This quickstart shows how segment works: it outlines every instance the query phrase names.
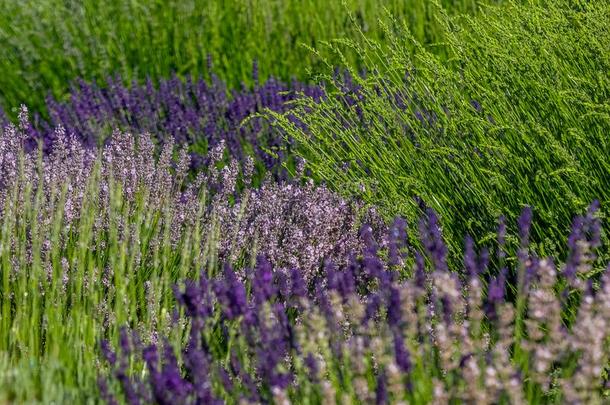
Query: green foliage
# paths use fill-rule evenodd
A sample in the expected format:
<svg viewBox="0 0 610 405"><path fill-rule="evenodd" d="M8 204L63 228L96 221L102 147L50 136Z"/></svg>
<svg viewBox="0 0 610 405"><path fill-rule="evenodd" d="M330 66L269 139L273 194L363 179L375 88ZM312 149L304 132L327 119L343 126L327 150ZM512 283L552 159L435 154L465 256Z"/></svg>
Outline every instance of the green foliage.
<svg viewBox="0 0 610 405"><path fill-rule="evenodd" d="M44 98L49 91L59 98L66 95L70 83L79 76L87 80L104 80L108 74L120 73L126 81L168 77L173 72L179 74L208 75L207 56L211 56L215 73L232 86L252 82L252 61L258 60L262 79L272 75L287 80L293 77L305 79L310 68L318 72L323 62L306 47L319 47L321 41L338 37L355 38L358 27L373 39L387 40L377 21L383 16L383 6L406 20L419 39L426 43L439 41L440 26L435 22L431 2L416 0L356 0L336 1L314 0L239 0L127 1L111 0L101 3L97 1L43 0L16 2L12 0L0 0L0 103L7 111L25 102L34 111L42 111ZM476 0L442 0L443 5L456 12L470 12L476 9ZM354 55L350 55L350 61L355 61Z"/></svg>
<svg viewBox="0 0 610 405"><path fill-rule="evenodd" d="M610 146L607 137L610 132L610 51L606 38L610 27L610 7L604 2L578 2L566 0L547 4L511 5L487 8L482 16L457 20L448 16L442 17L446 40L443 45L449 58L440 58L427 50L410 34L407 25L394 21L383 29L389 39L382 44L364 37L360 42L338 41L330 44L330 49L340 56L346 48L355 51L371 73L365 78L358 77L357 65L348 65L363 100L350 107L344 92L338 89L321 104L305 100L298 102L298 117L308 126L308 131L299 130L285 117L273 114L279 125L300 142L300 152L308 161L315 176L346 194L358 195L382 207L388 216L402 214L412 220L418 217L421 207L414 197L419 197L439 213L453 252L457 252L464 234L470 233L480 241L488 239L496 218L503 213L514 219L524 204L531 205L537 218L532 237L544 255L560 252L556 242L570 229L571 213L581 211L593 199L599 199L606 210L610 199Z"/></svg>

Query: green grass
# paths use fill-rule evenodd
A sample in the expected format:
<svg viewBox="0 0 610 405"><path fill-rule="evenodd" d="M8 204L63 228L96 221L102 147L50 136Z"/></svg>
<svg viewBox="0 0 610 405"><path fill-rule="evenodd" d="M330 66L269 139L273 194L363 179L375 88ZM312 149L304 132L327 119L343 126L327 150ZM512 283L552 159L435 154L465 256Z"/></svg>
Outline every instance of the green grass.
<svg viewBox="0 0 610 405"><path fill-rule="evenodd" d="M108 74L120 73L125 80L169 77L172 72L208 76L207 55L212 56L214 72L233 86L252 82L252 61L258 60L262 79L272 74L285 80L292 78L307 79L309 69L318 72L322 61L306 47L319 47L321 42L337 37L356 38L357 28L364 30L369 38L387 41L377 19L383 18L383 6L406 20L417 37L425 43L438 42L441 29L434 17L435 13L433 3L419 0L353 0L339 1L311 0L192 0L176 1L108 0L101 3L96 1L42 0L17 2L10 0L0 0L0 99L0 105L9 112L23 102L34 111L42 111L44 98L50 92L60 98L66 95L71 81L79 77L89 80L104 80ZM450 12L473 12L477 7L477 0L441 0ZM501 0L488 0L493 3Z"/></svg>
<svg viewBox="0 0 610 405"><path fill-rule="evenodd" d="M404 24L396 21L386 27L387 41L380 43L363 36L359 42L339 40L329 46L340 57L345 49L355 50L370 72L379 72L358 80L366 101L358 104L361 111L345 106L339 91L320 105L306 100L297 103L299 118L307 124L309 131L303 132L276 114L279 124L300 142L300 152L308 161L315 176L345 194L361 196L382 208L388 217L401 213L413 221L421 210L414 197L418 196L439 213L453 252L459 251L464 233L470 233L481 242L492 237L495 220L500 214L507 214L511 223L524 205L532 205L536 219L532 237L543 254L554 255L566 250L558 243L569 230L572 212L580 212L594 199L599 199L606 214L610 200L610 77L610 49L606 40L610 27L610 8L606 2L581 2L564 0L543 5L511 5L499 8L490 7L480 16L458 21L449 17L443 18L446 34L443 46L449 58L440 58L421 45ZM422 123L415 115L425 110L438 116L435 123ZM401 108L393 97L396 93L414 101ZM358 64L344 63L356 76ZM470 103L474 98L482 105L481 113Z"/></svg>

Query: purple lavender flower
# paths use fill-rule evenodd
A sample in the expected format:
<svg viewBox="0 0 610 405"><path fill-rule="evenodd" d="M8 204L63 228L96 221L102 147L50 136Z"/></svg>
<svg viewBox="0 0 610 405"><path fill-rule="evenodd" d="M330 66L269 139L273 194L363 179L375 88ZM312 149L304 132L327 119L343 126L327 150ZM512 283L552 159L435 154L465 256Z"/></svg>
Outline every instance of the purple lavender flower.
<svg viewBox="0 0 610 405"><path fill-rule="evenodd" d="M286 102L295 99L299 93L318 100L324 92L320 87L306 85L296 82L286 85L272 78L258 85L258 67L254 62L253 71L256 85L252 90L233 91L229 98L227 86L214 78L211 84L189 77L182 81L175 76L159 82L156 88L150 79L143 84L133 83L127 88L120 77L109 77L104 86L79 80L74 84L68 102L60 102L49 96L47 103L50 121L38 123L36 127L28 127L26 132L33 139L42 139L46 150L54 143L54 128L60 125L64 127L68 133L72 133L88 147L93 147L103 142L108 130L119 128L126 131L147 132L162 142L170 136L178 143L195 144L192 162L195 169L206 163L205 155L200 155L200 146L214 147L221 140L225 141L232 157L242 161L246 153L242 146L245 142L252 145L257 159L264 163L267 169L274 169L279 172L282 159L272 156L266 149L278 151L282 148L290 146L290 141L286 143L281 132L265 124L261 118L255 118L243 124L245 119L268 108L277 112L285 112L290 108ZM5 120L0 110L0 125Z"/></svg>
<svg viewBox="0 0 610 405"><path fill-rule="evenodd" d="M415 281L415 285L419 288L423 290L425 288L426 280L426 276L424 258L420 253L416 251L415 254L415 273L414 277Z"/></svg>
<svg viewBox="0 0 610 405"><path fill-rule="evenodd" d="M484 274L487 270L489 263L489 249L485 247L481 249L477 265L478 265L478 274L480 275Z"/></svg>
<svg viewBox="0 0 610 405"><path fill-rule="evenodd" d="M297 268L293 268L290 273L291 285L291 296L297 299L301 298L305 298L307 291L307 287L304 280L301 272Z"/></svg>
<svg viewBox="0 0 610 405"><path fill-rule="evenodd" d="M376 317L378 312L381 305L381 300L378 294L373 294L368 297L368 301L366 305L365 315L363 319L364 324L372 320Z"/></svg>
<svg viewBox="0 0 610 405"><path fill-rule="evenodd" d="M309 373L311 379L315 381L318 380L319 366L317 361L312 353L308 353L306 357L305 358L305 364L308 369Z"/></svg>
<svg viewBox="0 0 610 405"><path fill-rule="evenodd" d="M114 364L117 364L114 374L116 379L120 382L122 388L125 394L125 398L128 403L132 405L138 405L142 402L136 388L138 386L132 382L127 373L128 363L127 359L129 358L132 350L128 336L128 332L124 327L120 331L120 336L119 340L120 344L122 357ZM106 353L106 357L108 360L109 350L105 349ZM102 347L104 351L104 342L102 342ZM109 360L112 365L113 363Z"/></svg>
<svg viewBox="0 0 610 405"><path fill-rule="evenodd" d="M195 317L204 319L211 315L212 311L212 303L208 291L209 290L207 277L201 273L199 285L192 281L186 281L185 284L184 293L175 288L174 293L179 304L185 307L187 316L195 318Z"/></svg>
<svg viewBox="0 0 610 405"><path fill-rule="evenodd" d="M600 204L598 200L594 200L590 205L587 210L585 218L586 227L585 231L588 236L589 242L592 248L596 248L600 246L601 242L601 222L597 214L600 208Z"/></svg>
<svg viewBox="0 0 610 405"><path fill-rule="evenodd" d="M385 372L381 371L377 376L376 393L375 401L377 405L383 405L388 403L388 393L386 385L386 379Z"/></svg>
<svg viewBox="0 0 610 405"><path fill-rule="evenodd" d="M532 211L531 207L525 207L522 211L520 217L519 215L518 224L519 236L522 247L527 246L529 239L530 232L532 220Z"/></svg>
<svg viewBox="0 0 610 405"><path fill-rule="evenodd" d="M395 287L390 287L388 300L387 305L387 312L388 320L390 327L394 328L399 326L402 321L402 311L401 306L400 291Z"/></svg>
<svg viewBox="0 0 610 405"><path fill-rule="evenodd" d="M166 341L164 353L164 362L159 369L157 348L150 346L144 351L144 359L148 367L154 399L156 403L163 404L186 403L193 389L192 385L187 381L182 378L177 362L170 345Z"/></svg>
<svg viewBox="0 0 610 405"><path fill-rule="evenodd" d="M360 236L364 244L365 248L365 254L371 256L375 256L379 248L378 244L375 239L372 227L368 224L364 224L360 230Z"/></svg>
<svg viewBox="0 0 610 405"><path fill-rule="evenodd" d="M337 291L345 301L346 299L356 291L356 281L354 277L354 272L353 272L355 264L352 261L344 270L338 270L335 264L327 260L325 267L327 286L328 289ZM350 258L352 260L356 259Z"/></svg>
<svg viewBox="0 0 610 405"><path fill-rule="evenodd" d="M390 227L389 234L389 264L396 266L400 264L405 257L404 249L407 247L407 236L406 229L407 225L405 220L399 217L397 217Z"/></svg>
<svg viewBox="0 0 610 405"><path fill-rule="evenodd" d="M480 103L477 100L473 99L469 101L471 105L478 113L482 112L482 107Z"/></svg>
<svg viewBox="0 0 610 405"><path fill-rule="evenodd" d="M495 319L497 315L496 310L497 306L504 301L505 295L506 275L507 271L506 269L502 269L499 275L491 279L489 283L488 288L486 304L485 309L487 314L490 319Z"/></svg>
<svg viewBox="0 0 610 405"><path fill-rule="evenodd" d="M116 362L116 355L112 350L108 341L103 339L100 343L100 348L103 355L106 360L110 365L114 365Z"/></svg>
<svg viewBox="0 0 610 405"><path fill-rule="evenodd" d="M292 381L293 377L291 373L279 370L279 367L290 350L294 349L297 346L293 340L293 333L286 314L286 307L281 303L278 302L270 305L270 313L268 313L274 321L272 322L264 317L261 311L267 311L262 308L262 302L255 310L259 312L256 321L248 323L244 331L250 338L249 340L257 360L257 365L256 370L257 378L272 389L275 388L284 389Z"/></svg>
<svg viewBox="0 0 610 405"><path fill-rule="evenodd" d="M274 294L273 277L273 273L271 263L262 255L258 255L256 270L254 273L254 278L252 284L252 288L255 301L259 304L269 299Z"/></svg>
<svg viewBox="0 0 610 405"><path fill-rule="evenodd" d="M398 332L394 332L394 351L396 363L401 370L403 372L408 374L411 370L412 364L409 351L405 346L403 336Z"/></svg>
<svg viewBox="0 0 610 405"><path fill-rule="evenodd" d="M428 208L424 217L420 221L419 227L420 237L425 248L434 265L435 270L443 272L447 271L447 248L443 240L439 222L435 212L432 209Z"/></svg>
<svg viewBox="0 0 610 405"><path fill-rule="evenodd" d="M585 215L575 217L572 224L572 230L568 239L569 255L564 268L563 273L570 282L574 282L576 276L579 270L579 266L584 262L590 262L596 258L594 250L600 246L601 242L601 222L596 214L599 208L599 201L594 201L588 208Z"/></svg>
<svg viewBox="0 0 610 405"><path fill-rule="evenodd" d="M233 374L241 380L248 391L248 396L251 401L256 402L260 402L260 397L256 383L247 371L243 368L241 363L235 352L233 351L230 357L230 367Z"/></svg>
<svg viewBox="0 0 610 405"><path fill-rule="evenodd" d="M247 302L245 286L237 278L233 270L229 264L225 264L224 269L224 280L219 280L214 283L214 287L215 293L223 308L224 314L228 319L233 319L245 313L247 309Z"/></svg>
<svg viewBox="0 0 610 405"><path fill-rule="evenodd" d="M478 269L475 251L474 250L474 243L473 239L468 235L465 240L464 262L466 273L470 278L477 277Z"/></svg>
<svg viewBox="0 0 610 405"><path fill-rule="evenodd" d="M118 403L114 396L110 391L107 382L106 378L100 377L99 377L97 381L98 385L98 390L99 388L101 398L104 402L105 403L109 405L118 405Z"/></svg>

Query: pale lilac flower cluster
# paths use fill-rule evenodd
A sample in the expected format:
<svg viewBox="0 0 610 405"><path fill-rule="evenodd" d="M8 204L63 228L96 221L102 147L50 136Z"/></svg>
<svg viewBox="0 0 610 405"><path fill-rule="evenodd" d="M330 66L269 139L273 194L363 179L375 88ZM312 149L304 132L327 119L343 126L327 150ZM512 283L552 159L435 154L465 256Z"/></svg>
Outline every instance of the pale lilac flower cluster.
<svg viewBox="0 0 610 405"><path fill-rule="evenodd" d="M42 229L50 229L58 211L63 216L62 223L66 230L79 225L85 197L95 198L97 213L94 225L94 235L101 235L117 224L119 241L137 246L137 224L130 223L132 217L142 210L159 229L168 229L170 245L175 246L190 232L197 228L202 243L201 252L214 252L218 260L234 262L255 257L255 252L264 253L276 268L299 268L309 282L327 258L340 262L347 252L359 246L358 225L361 215L371 216L375 213L356 203L348 202L324 187L316 187L311 184L277 183L268 177L258 189L250 185L253 163L251 158L241 164L234 160L221 167L224 154L224 141L211 150L209 170L200 172L194 180L188 180L190 157L185 147L179 149L174 159L175 147L171 138L159 149L147 133L138 136L116 131L102 149L85 148L80 141L60 127L55 130L53 147L49 154L39 155L38 151L24 151L28 124L27 110L22 109L20 127L9 125L0 135L0 208L13 203L15 210L25 206L21 200L35 197L38 190L43 194L38 209ZM164 232L155 232L150 244L151 250L164 244ZM122 201L122 209L116 208L115 200Z"/></svg>

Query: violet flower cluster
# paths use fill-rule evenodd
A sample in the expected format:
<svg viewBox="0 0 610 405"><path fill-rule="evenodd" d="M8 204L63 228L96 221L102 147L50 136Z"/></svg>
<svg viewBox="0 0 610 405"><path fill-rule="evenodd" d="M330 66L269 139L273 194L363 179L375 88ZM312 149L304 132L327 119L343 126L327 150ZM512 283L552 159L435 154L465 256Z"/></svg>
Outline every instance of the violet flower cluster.
<svg viewBox="0 0 610 405"><path fill-rule="evenodd" d="M435 213L429 209L418 227L425 255L407 245L405 222L398 219L389 227L385 245L376 242L368 226L362 227L363 248L340 267L327 260L323 272L309 289L300 270L275 268L262 254L246 280L241 281L229 264L213 277L206 272L176 288L176 300L191 325L180 353L174 352L168 338L163 344L144 345L137 335L124 329L118 351L105 341L101 346L111 372L100 377L100 390L110 404L121 398L132 404L261 403L296 404L306 397L310 403L475 403L479 404L560 402L571 403L602 403L608 384L607 373L610 360L610 271L606 270L590 278L601 226L594 203L585 216L576 218L569 242L571 254L567 263L559 267L551 258L538 258L527 250L532 211L526 209L519 220L521 248L513 266L502 268L499 273L491 270L489 249L481 249L477 255L472 239L466 238L463 272L449 271L446 260L447 251ZM498 257L504 259L504 223L500 221ZM127 366L134 361L143 368L131 374ZM568 308L565 295L577 297L577 303ZM558 292L558 287L569 281L568 293ZM518 290L517 298L509 299L509 288ZM565 317L572 310L577 315L571 320Z"/></svg>
<svg viewBox="0 0 610 405"><path fill-rule="evenodd" d="M211 148L224 141L232 157L241 161L253 150L255 158L264 163L266 169L277 168L287 157L285 147L290 147L290 142L286 142L280 129L271 127L263 118L251 117L267 108L278 113L289 111L288 102L301 94L317 99L323 95L322 88L293 81L288 85L271 78L259 84L256 63L253 71L255 85L253 89L230 90L214 74L210 83L202 79L187 77L184 81L175 76L155 84L149 79L143 85L136 82L127 87L120 77L109 77L104 85L79 80L74 86L67 101L59 101L50 96L47 98L48 122L38 117L28 131L33 147L35 139L43 139L47 148L53 143L55 127L61 126L90 147L100 144L105 136L116 129L138 133L147 132L156 140L162 142L172 137L175 143L192 145L192 167L198 168L206 165L206 148Z"/></svg>

